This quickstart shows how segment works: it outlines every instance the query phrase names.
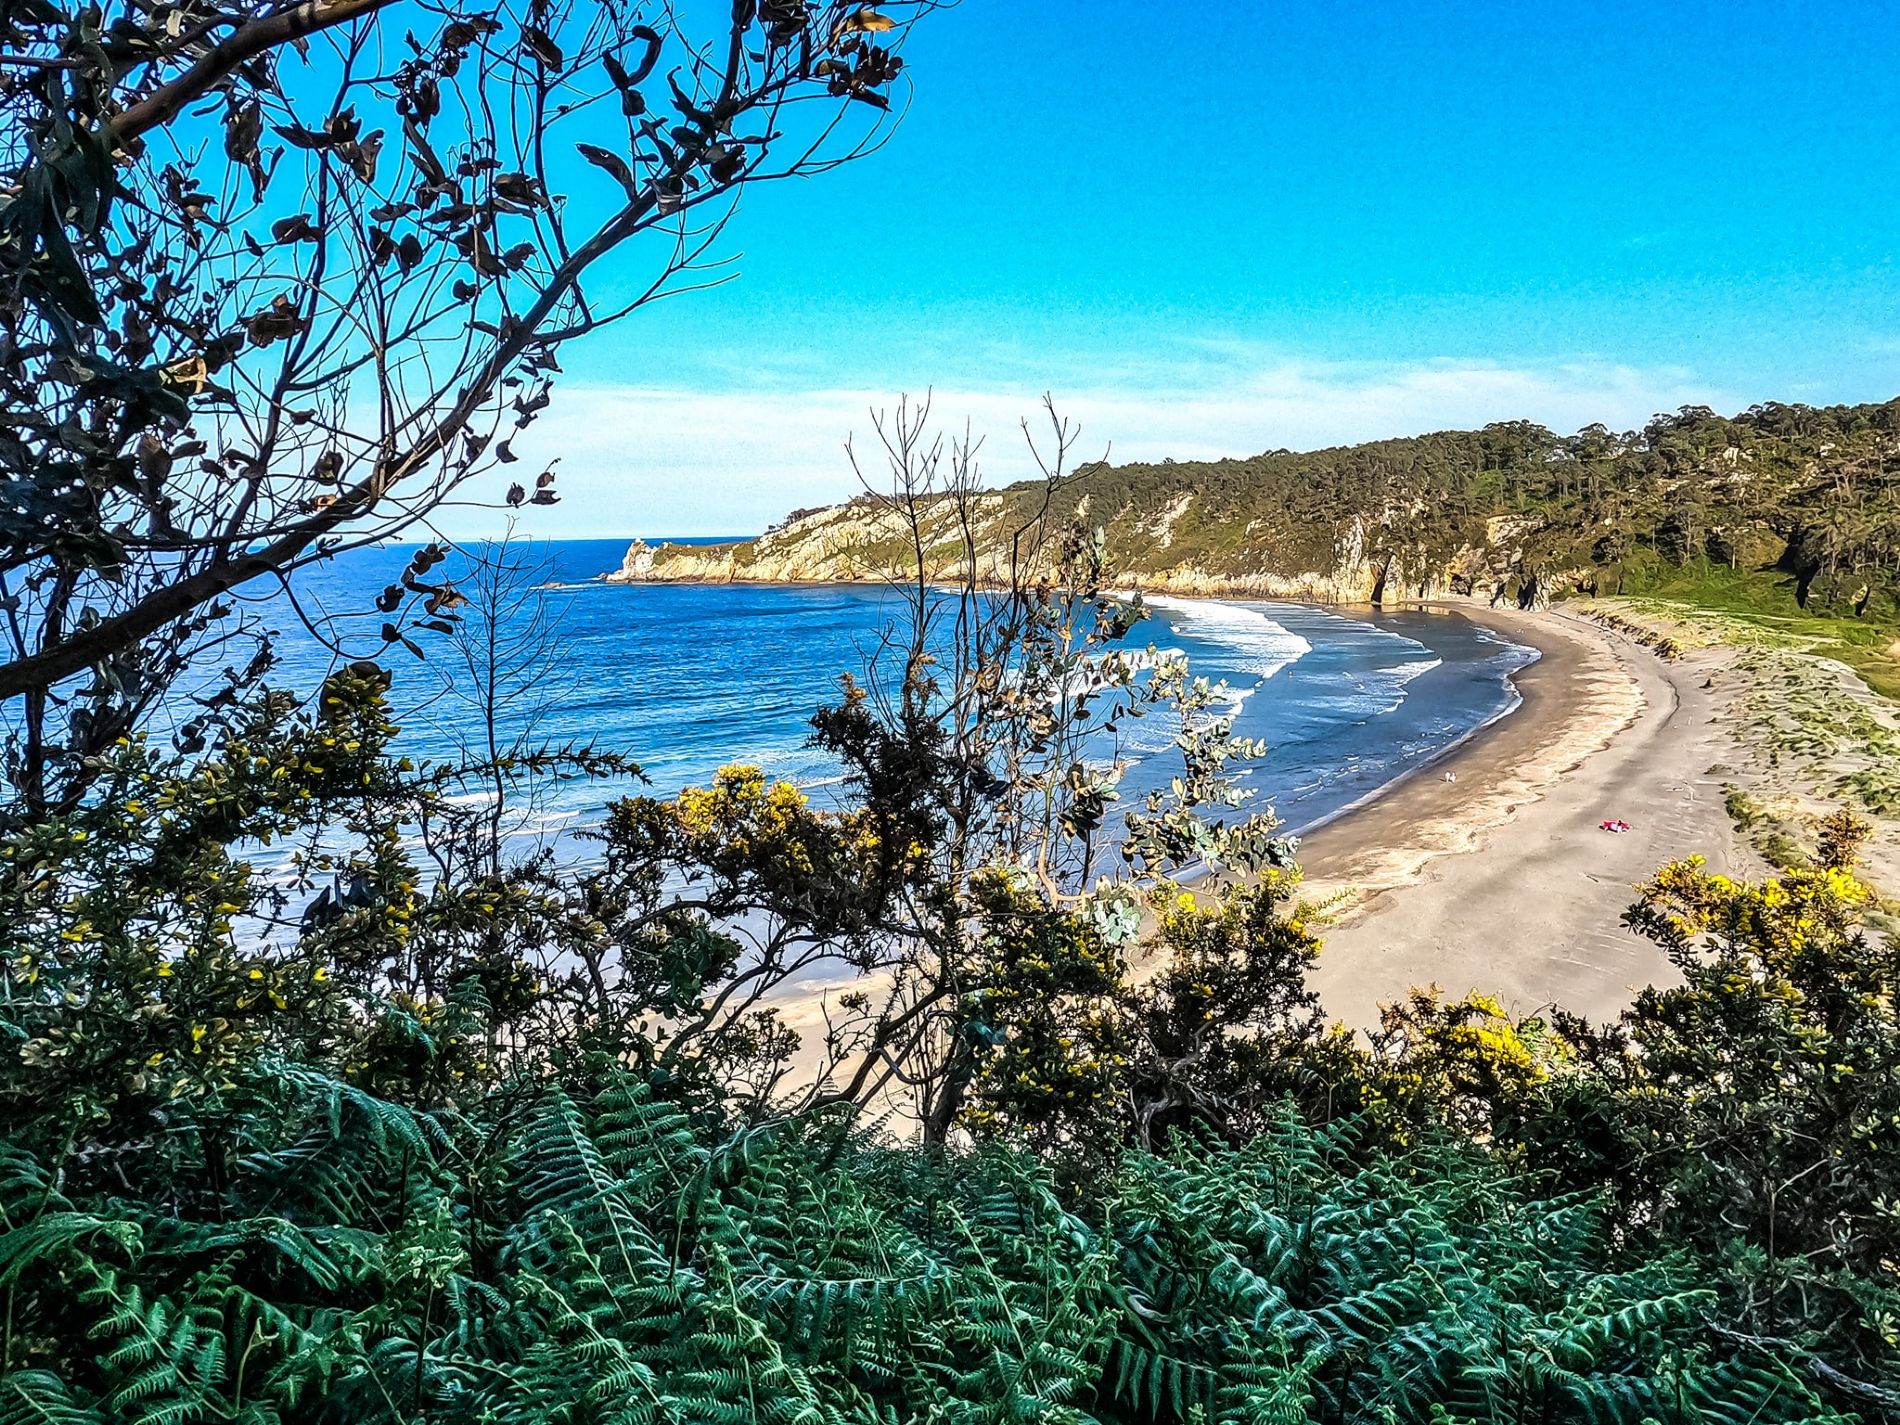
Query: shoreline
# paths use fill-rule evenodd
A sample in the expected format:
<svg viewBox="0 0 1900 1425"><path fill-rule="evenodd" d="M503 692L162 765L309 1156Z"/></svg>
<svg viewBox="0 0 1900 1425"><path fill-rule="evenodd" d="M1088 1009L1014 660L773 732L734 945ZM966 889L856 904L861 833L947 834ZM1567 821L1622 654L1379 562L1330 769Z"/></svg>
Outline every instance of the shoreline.
<svg viewBox="0 0 1900 1425"><path fill-rule="evenodd" d="M1442 774L1448 762L1463 750L1486 737L1503 722L1523 710L1527 702L1517 679L1545 658L1545 650L1513 628L1511 644L1534 655L1525 665L1500 675L1500 682L1513 701L1457 735L1453 740L1389 780L1312 821L1288 828L1304 845L1315 835L1376 805L1405 784L1437 769ZM1466 612L1456 607L1416 601L1395 606L1404 610L1462 615ZM1350 618L1362 613L1376 614L1389 611L1374 605L1315 606ZM1502 625L1485 625L1499 632L1507 631Z"/></svg>
<svg viewBox="0 0 1900 1425"><path fill-rule="evenodd" d="M1596 1021L1612 1019L1641 987L1676 977L1662 951L1620 925L1638 884L1666 862L1701 853L1715 870L1732 870L1743 856L1712 770L1739 755L1730 736L1714 719L1710 687L1723 657L1718 651L1670 663L1621 634L1566 611L1525 612L1436 603L1403 605L1456 613L1538 651L1539 658L1510 675L1522 701L1425 765L1319 826L1301 840L1302 897L1323 906L1325 948L1312 980L1330 1016L1358 1029L1377 1025L1379 1004L1400 999L1414 986L1438 985L1452 998L1477 990L1519 1016L1555 1004ZM1619 817L1633 824L1629 834L1604 833L1597 822Z"/></svg>
<svg viewBox="0 0 1900 1425"><path fill-rule="evenodd" d="M1573 643L1542 632L1535 621L1554 617L1548 610L1531 613L1509 612L1430 601L1416 601L1392 606L1397 609L1454 616L1497 632L1534 655L1527 663L1500 676L1513 697L1509 704L1466 730L1429 757L1348 804L1297 830L1303 854L1317 844L1338 859L1332 843L1352 834L1356 820L1392 802L1399 793L1420 779L1445 786L1418 794L1421 802L1450 804L1459 798L1445 774L1456 777L1481 759L1488 743L1505 732L1504 724L1522 715L1527 722L1549 713L1556 687L1575 676L1578 661ZM1392 611L1360 604L1345 616ZM1600 715L1613 716L1621 709L1599 708Z"/></svg>
<svg viewBox="0 0 1900 1425"><path fill-rule="evenodd" d="M1397 607L1424 608L1480 622L1540 655L1508 676L1521 700L1424 765L1326 821L1302 839L1300 896L1324 945L1308 981L1328 1018L1360 1032L1378 1027L1380 1005L1402 1001L1411 989L1437 986L1454 999L1473 992L1492 997L1514 1019L1557 1005L1598 1025L1614 1020L1644 986L1674 984L1678 977L1661 950L1620 923L1638 885L1669 861L1701 853L1714 871L1757 873L1762 865L1731 824L1724 802L1723 763L1753 765L1722 719L1733 650L1711 648L1668 663L1627 634L1565 611L1528 612L1412 602ZM837 982L788 991L774 1002L788 1028L820 1034ZM1629 834L1605 834L1596 823L1620 815L1633 824Z"/></svg>
<svg viewBox="0 0 1900 1425"><path fill-rule="evenodd" d="M1451 999L1478 991L1519 1017L1554 1004L1598 1023L1614 1019L1644 985L1673 983L1676 973L1659 949L1620 924L1641 883L1669 861L1700 853L1717 872L1760 868L1727 817L1721 773L1753 761L1714 717L1713 678L1725 676L1730 650L1708 648L1669 663L1625 632L1562 609L1523 611L1454 598L1394 601L1384 607L1463 617L1538 655L1503 678L1517 699L1424 762L1301 831L1302 898L1326 945L1310 979L1329 1017L1357 1030L1376 1027L1381 1004L1402 1000L1411 988L1438 985ZM803 1020L826 995L807 989L782 1006ZM1629 834L1604 833L1597 823L1618 817L1632 823ZM1195 595L1215 601L1258 602L1266 595ZM1371 613L1369 604L1320 604L1334 612ZM806 587L855 581L811 580Z"/></svg>

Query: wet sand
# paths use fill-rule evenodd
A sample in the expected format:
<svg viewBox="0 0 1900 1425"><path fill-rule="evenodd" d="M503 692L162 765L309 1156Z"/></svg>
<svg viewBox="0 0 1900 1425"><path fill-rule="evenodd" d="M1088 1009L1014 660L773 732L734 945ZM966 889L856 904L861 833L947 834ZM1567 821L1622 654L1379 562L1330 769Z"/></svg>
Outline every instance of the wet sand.
<svg viewBox="0 0 1900 1425"><path fill-rule="evenodd" d="M1728 656L1716 649L1670 663L1624 636L1570 612L1518 613L1457 604L1446 615L1472 618L1540 651L1540 660L1514 675L1523 705L1417 774L1307 836L1302 848L1308 900L1338 897L1315 980L1330 1015L1358 1028L1376 1024L1377 1005L1432 983L1453 995L1480 989L1520 1015L1554 1003L1597 1020L1612 1018L1639 988L1674 977L1662 953L1619 923L1640 882L1666 861L1698 852L1717 870L1749 865L1724 809L1719 764L1736 762L1739 750L1715 718L1709 680ZM1598 823L1621 818L1632 830L1606 834Z"/></svg>

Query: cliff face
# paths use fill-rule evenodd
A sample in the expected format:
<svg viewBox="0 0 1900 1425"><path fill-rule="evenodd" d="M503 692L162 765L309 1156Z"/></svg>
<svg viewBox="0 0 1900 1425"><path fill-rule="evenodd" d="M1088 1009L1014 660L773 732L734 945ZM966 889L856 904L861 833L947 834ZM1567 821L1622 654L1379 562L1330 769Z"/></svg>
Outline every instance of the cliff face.
<svg viewBox="0 0 1900 1425"><path fill-rule="evenodd" d="M1372 548L1365 520L1349 521L1326 557L1299 568L1207 557L1207 551L1182 549L1171 539L1172 526L1192 510L1196 495L1183 491L1158 520L1120 509L1109 518L1110 582L1160 593L1249 596L1326 603L1358 603L1459 594L1517 598L1516 526L1507 520L1481 545L1459 548L1441 567L1395 576L1391 556ZM914 578L919 550L905 524L887 508L862 500L806 513L754 540L707 545L633 543L609 582L881 582ZM1022 514L1018 491L1010 490L978 498L971 513L979 573L991 583L1005 580L1012 534ZM962 574L969 552L948 502L928 506L921 522L923 559L932 579ZM1073 513L1084 522L1094 513L1085 502Z"/></svg>
<svg viewBox="0 0 1900 1425"><path fill-rule="evenodd" d="M757 539L713 546L633 545L614 581L878 582L915 577L919 556L932 578L960 573L973 553L980 577L1002 580L1015 534L1041 515L1051 531L1073 526L1099 532L1111 581L1161 592L1248 595L1325 602L1379 602L1456 594L1533 606L1567 589L1620 591L1677 568L1779 571L1801 598L1892 612L1900 536L1900 401L1862 408L1759 407L1732 419L1693 409L1620 437L1596 427L1566 438L1524 422L1300 454L1281 450L1245 460L1087 468L1051 496L1040 484L984 492L962 508L943 498L922 501L915 532L886 504L866 498L799 515Z"/></svg>

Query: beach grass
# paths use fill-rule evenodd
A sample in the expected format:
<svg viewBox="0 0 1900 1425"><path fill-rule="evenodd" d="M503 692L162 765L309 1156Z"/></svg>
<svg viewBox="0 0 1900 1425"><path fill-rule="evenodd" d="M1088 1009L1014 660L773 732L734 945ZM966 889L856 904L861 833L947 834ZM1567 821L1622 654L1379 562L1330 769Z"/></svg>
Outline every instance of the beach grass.
<svg viewBox="0 0 1900 1425"><path fill-rule="evenodd" d="M1664 639L1677 654L1715 647L1734 651L1728 666L1742 678L1725 713L1731 730L1750 753L1759 776L1725 784L1726 811L1737 829L1771 865L1800 864L1810 853L1821 814L1842 805L1875 820L1887 842L1900 815L1900 656L1900 630L1889 622L1808 611L1794 606L1792 581L1768 574L1717 569L1679 572L1639 593L1595 601L1596 612Z"/></svg>
<svg viewBox="0 0 1900 1425"><path fill-rule="evenodd" d="M1900 627L1888 622L1803 610L1794 603L1794 578L1765 572L1712 567L1704 569L1672 570L1637 592L1602 602L1619 605L1640 620L1673 624L1672 635L1685 646L1722 645L1756 651L1793 651L1834 659L1851 668L1873 689L1887 698L1900 699Z"/></svg>

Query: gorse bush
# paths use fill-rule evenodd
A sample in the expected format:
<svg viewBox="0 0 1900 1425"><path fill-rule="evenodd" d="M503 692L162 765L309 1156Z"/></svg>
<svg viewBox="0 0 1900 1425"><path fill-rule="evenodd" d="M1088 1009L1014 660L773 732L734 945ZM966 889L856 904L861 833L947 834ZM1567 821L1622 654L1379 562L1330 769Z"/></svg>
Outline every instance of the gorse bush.
<svg viewBox="0 0 1900 1425"><path fill-rule="evenodd" d="M1861 1400L1890 1412L1900 1404L1900 1099L1900 947L1858 923L1870 894L1845 864L1866 828L1838 815L1823 830L1821 863L1751 884L1707 872L1697 859L1663 868L1628 918L1665 948L1683 977L1677 986L1646 989L1618 1023L1598 1032L1567 1025L1574 1062L1505 1104L1507 1137L1568 1182L1611 1185L1619 1198L1619 1217L1650 1240L1692 1246L1720 1275L1736 1329L1789 1352L1821 1347L1824 1357L1886 1384Z"/></svg>

